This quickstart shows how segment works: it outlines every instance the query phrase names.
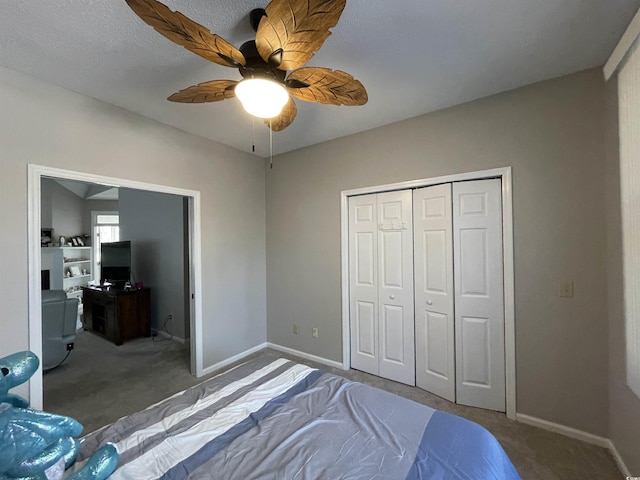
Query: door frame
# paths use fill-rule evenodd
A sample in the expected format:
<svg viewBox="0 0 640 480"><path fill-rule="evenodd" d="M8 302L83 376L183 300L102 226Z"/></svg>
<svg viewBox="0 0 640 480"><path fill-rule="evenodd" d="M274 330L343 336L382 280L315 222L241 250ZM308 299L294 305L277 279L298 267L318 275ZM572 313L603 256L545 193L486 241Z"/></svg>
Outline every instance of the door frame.
<svg viewBox="0 0 640 480"><path fill-rule="evenodd" d="M126 188L177 195L188 198L189 202L190 255L188 261L190 265L189 293L191 297L191 358L190 363L192 375L199 377L203 375L202 313L201 244L201 207L200 192L179 188L68 170L32 164L28 164L28 209L27 216L28 238L28 313L29 349L41 359L42 351L42 324L40 278L41 262L40 240L41 222L41 178L48 177L86 182L121 188ZM42 368L40 364L37 372L29 380L29 397L32 408L43 409L43 387Z"/></svg>
<svg viewBox="0 0 640 480"><path fill-rule="evenodd" d="M506 416L514 421L516 417L516 379L515 346L515 299L514 276L512 166L492 169L454 174L429 178L341 191L341 280L342 302L342 323L343 369L348 370L351 365L349 297L348 211L348 199L352 196L384 192L388 191L420 188L445 183L493 178L500 178L502 187L503 268L504 280L505 356Z"/></svg>

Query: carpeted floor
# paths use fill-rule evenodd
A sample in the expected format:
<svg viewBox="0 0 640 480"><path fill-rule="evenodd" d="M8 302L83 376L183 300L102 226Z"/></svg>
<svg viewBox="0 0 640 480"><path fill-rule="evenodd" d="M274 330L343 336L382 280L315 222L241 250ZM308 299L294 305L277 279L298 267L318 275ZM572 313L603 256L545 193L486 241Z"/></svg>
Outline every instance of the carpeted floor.
<svg viewBox="0 0 640 480"><path fill-rule="evenodd" d="M85 426L85 434L122 417L142 409L204 380L190 376L188 350L174 341L154 341L150 338L143 338L128 342L118 347L88 332L81 332L77 338L75 351L62 366L44 375L44 406L46 411L67 415L77 419ZM426 405L462 416L483 425L497 437L512 460L523 479L582 479L621 479L622 477L610 453L605 449L544 430L509 420L505 415L495 412L452 404L436 396L415 388L353 370L346 372L268 349L251 356L266 355L283 357L386 390Z"/></svg>

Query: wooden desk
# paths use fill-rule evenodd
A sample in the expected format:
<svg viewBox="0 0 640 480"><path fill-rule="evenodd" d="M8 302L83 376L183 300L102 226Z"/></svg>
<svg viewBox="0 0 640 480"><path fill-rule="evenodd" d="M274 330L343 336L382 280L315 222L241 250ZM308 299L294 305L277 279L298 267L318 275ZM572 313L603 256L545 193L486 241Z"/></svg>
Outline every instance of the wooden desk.
<svg viewBox="0 0 640 480"><path fill-rule="evenodd" d="M143 336L150 337L150 289L146 288L131 290L117 290L111 289L105 290L93 287L83 287L83 328L103 336L117 345L121 345L124 341Z"/></svg>

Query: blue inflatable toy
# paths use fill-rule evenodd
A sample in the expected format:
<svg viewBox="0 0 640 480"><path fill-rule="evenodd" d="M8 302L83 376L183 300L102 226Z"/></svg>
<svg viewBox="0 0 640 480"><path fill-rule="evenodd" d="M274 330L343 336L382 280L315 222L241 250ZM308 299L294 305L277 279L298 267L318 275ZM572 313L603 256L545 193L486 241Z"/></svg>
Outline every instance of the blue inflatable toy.
<svg viewBox="0 0 640 480"><path fill-rule="evenodd" d="M29 351L16 353L0 359L0 480L57 480L63 478L71 480L103 480L109 477L116 468L119 454L113 445L108 444L101 448L80 468L72 474L65 476L65 471L73 465L79 450L79 442L74 437L79 436L83 428L79 422L71 418L30 409L28 401L20 396L8 393L10 389L27 381L39 367L39 360L36 355Z"/></svg>

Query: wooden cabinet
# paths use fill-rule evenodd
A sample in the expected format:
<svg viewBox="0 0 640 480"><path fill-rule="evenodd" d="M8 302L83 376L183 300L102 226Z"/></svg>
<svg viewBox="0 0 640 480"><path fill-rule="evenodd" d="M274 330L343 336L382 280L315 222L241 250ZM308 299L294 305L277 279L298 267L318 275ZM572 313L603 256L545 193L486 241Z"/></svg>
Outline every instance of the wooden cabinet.
<svg viewBox="0 0 640 480"><path fill-rule="evenodd" d="M143 336L150 337L150 288L131 290L102 289L91 287L83 287L83 325L85 329L94 332L103 336L117 345L121 345L124 341Z"/></svg>

